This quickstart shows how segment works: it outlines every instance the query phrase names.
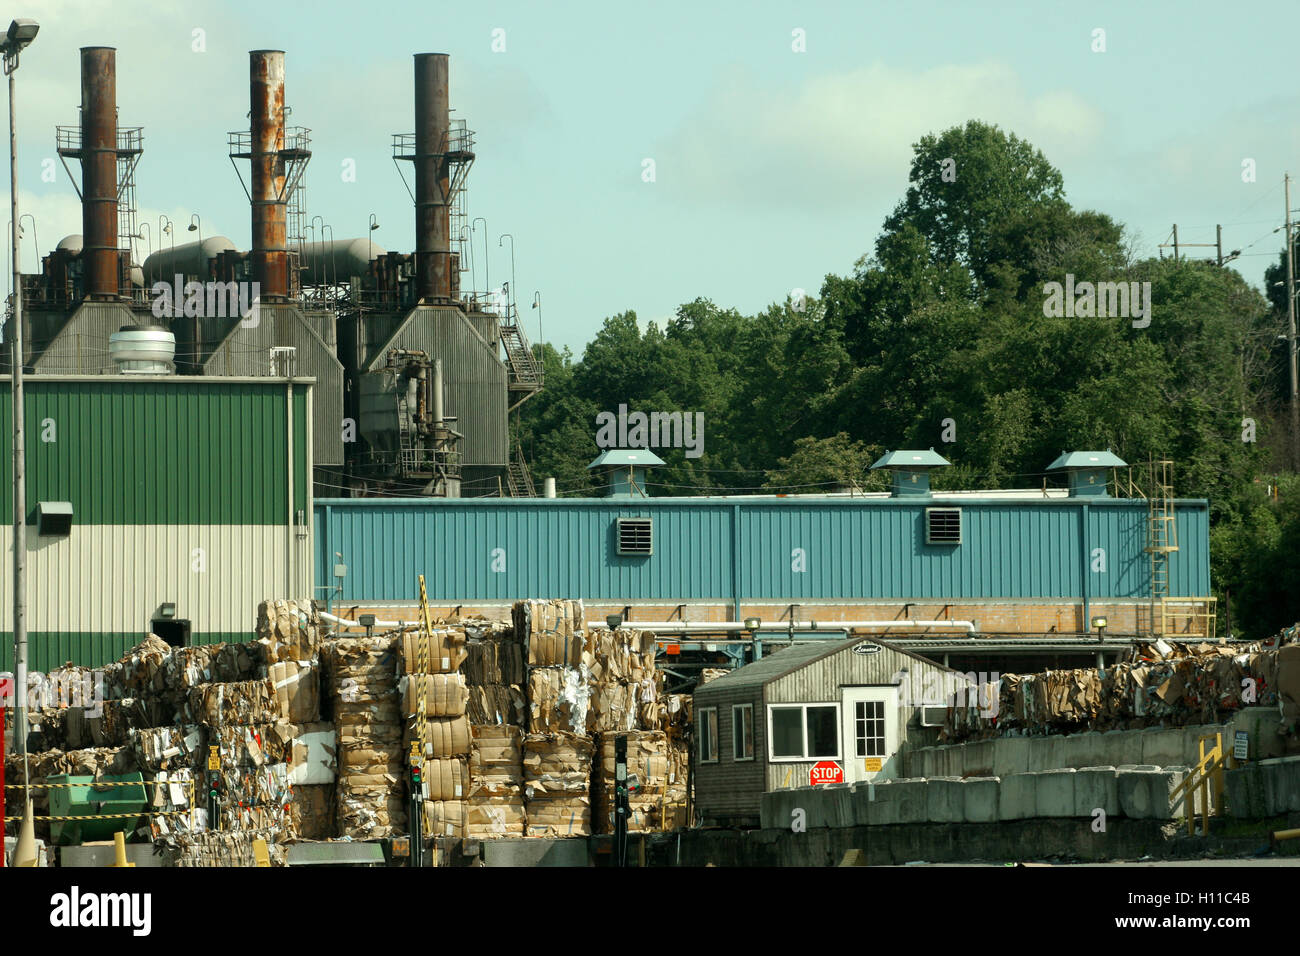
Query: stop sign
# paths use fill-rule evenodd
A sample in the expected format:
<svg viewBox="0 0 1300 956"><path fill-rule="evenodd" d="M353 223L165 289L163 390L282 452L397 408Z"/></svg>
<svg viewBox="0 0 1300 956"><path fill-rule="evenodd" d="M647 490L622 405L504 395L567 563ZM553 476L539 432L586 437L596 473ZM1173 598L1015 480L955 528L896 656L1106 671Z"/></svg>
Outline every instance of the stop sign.
<svg viewBox="0 0 1300 956"><path fill-rule="evenodd" d="M818 785L844 782L843 771L839 764L833 761L820 761L810 770L810 785Z"/></svg>

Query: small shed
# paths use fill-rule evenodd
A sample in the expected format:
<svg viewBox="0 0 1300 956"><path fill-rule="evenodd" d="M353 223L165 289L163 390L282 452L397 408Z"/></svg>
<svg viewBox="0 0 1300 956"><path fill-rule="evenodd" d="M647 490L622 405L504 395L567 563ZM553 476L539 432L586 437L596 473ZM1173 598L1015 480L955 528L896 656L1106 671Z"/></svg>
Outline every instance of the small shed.
<svg viewBox="0 0 1300 956"><path fill-rule="evenodd" d="M699 687L694 694L695 752L694 783L696 805L706 824L758 825L761 794L775 789L810 785L812 768L825 761L839 766L845 782L883 780L900 775L904 750L935 743L945 704L957 688L968 686L969 677L878 639L858 636L843 640L820 640L794 644Z"/></svg>

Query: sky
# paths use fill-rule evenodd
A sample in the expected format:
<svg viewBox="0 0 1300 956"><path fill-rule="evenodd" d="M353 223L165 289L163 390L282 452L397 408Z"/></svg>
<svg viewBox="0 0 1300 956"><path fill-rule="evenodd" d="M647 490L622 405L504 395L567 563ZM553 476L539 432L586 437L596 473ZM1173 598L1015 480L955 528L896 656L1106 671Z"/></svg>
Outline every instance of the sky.
<svg viewBox="0 0 1300 956"><path fill-rule="evenodd" d="M81 225L77 194L55 152L55 126L78 124L80 46L116 46L119 126L144 126L144 153L136 170L138 222L150 224L137 258L157 247L160 214L176 222L176 243L197 238L185 229L195 215L203 236L226 235L242 250L250 245L249 203L227 153L226 133L248 127L248 50L284 49L290 124L311 128L313 155L306 172L307 216L321 216L336 239L364 236L374 213L374 242L391 252L414 250L414 209L391 155L391 133L413 131L413 53L449 53L451 107L476 133L477 158L467 180L469 217L476 218L474 286L485 289L511 277L521 304L540 294L541 310L524 310L527 335L580 353L608 316L630 309L662 327L679 305L702 296L750 315L802 288L815 295L827 274L846 274L874 246L882 221L905 193L913 144L923 135L979 118L1031 141L1063 174L1067 198L1076 208L1101 210L1125 225L1139 255L1156 255L1176 222L1181 243L1213 243L1222 223L1224 249L1244 252L1231 266L1257 287L1282 246L1283 172L1300 172L1300 95L1290 90L1300 4L1287 0L1239 6L1193 1L1141 3L805 2L508 3L313 3L44 0L10 14L38 19L42 29L16 72L20 202L24 218L23 271Z"/></svg>

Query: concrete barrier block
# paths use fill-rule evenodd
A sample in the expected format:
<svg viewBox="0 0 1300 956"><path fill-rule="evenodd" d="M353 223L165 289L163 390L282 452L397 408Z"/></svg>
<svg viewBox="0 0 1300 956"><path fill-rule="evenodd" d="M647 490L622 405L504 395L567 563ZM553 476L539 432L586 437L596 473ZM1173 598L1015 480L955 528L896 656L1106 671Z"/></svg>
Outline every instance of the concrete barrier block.
<svg viewBox="0 0 1300 956"><path fill-rule="evenodd" d="M1111 730L1102 733L1102 744L1106 758L1097 765L1120 765L1141 763L1141 737L1139 732L1119 730Z"/></svg>
<svg viewBox="0 0 1300 956"><path fill-rule="evenodd" d="M1121 812L1124 816L1135 819L1173 820L1183 815L1183 799L1178 797L1176 808L1171 796L1172 792L1186 777L1186 770L1149 770L1139 769L1117 772L1117 787Z"/></svg>
<svg viewBox="0 0 1300 956"><path fill-rule="evenodd" d="M1000 780L996 777L967 777L962 781L961 790L963 801L963 820L968 823L991 823L999 820L1000 790Z"/></svg>
<svg viewBox="0 0 1300 956"><path fill-rule="evenodd" d="M1036 781L1035 806L1038 817L1074 817L1074 777L1076 772L1072 767L1052 770L1039 772L1035 775Z"/></svg>
<svg viewBox="0 0 1300 956"><path fill-rule="evenodd" d="M967 778L977 776L987 776L993 772L995 745L998 741L989 739L970 743L966 745L961 768L948 774Z"/></svg>
<svg viewBox="0 0 1300 956"><path fill-rule="evenodd" d="M928 801L927 792L930 779L904 779L893 781L889 786L895 789L891 795L897 806L897 823L919 823L928 821Z"/></svg>
<svg viewBox="0 0 1300 956"><path fill-rule="evenodd" d="M824 825L838 828L854 826L854 812L852 788L853 784L845 783L821 786L824 811L828 822Z"/></svg>
<svg viewBox="0 0 1300 956"><path fill-rule="evenodd" d="M792 789L778 789L762 794L760 798L760 824L763 829L787 829L793 820L791 811L796 807L804 807L804 802L799 796L801 791Z"/></svg>
<svg viewBox="0 0 1300 956"><path fill-rule="evenodd" d="M1147 728L1141 735L1142 740L1141 763L1152 764L1163 767L1186 765L1195 755L1195 743L1189 748L1186 742L1186 736L1181 728Z"/></svg>
<svg viewBox="0 0 1300 956"><path fill-rule="evenodd" d="M1060 750L1059 737L1034 737L1028 738L1031 742L1030 747L1029 769L1031 772L1052 770L1059 767Z"/></svg>
<svg viewBox="0 0 1300 956"><path fill-rule="evenodd" d="M854 810L854 822L856 826L873 825L887 825L899 822L897 795L892 783L873 784L860 781L852 786L852 802Z"/></svg>
<svg viewBox="0 0 1300 956"><path fill-rule="evenodd" d="M1036 792L1037 788L1036 773L1018 773L1000 777L1000 786L998 810L1000 820L1010 820L1029 819L1036 816Z"/></svg>
<svg viewBox="0 0 1300 956"><path fill-rule="evenodd" d="M1025 773L1030 770L1031 739L1022 737L1009 737L994 740L995 746L993 760L993 775L1000 777Z"/></svg>
<svg viewBox="0 0 1300 956"><path fill-rule="evenodd" d="M1224 774L1226 806L1226 811L1229 816L1242 819L1258 819L1270 816L1264 782L1265 772L1258 764L1252 763L1240 768L1226 770Z"/></svg>
<svg viewBox="0 0 1300 956"><path fill-rule="evenodd" d="M1074 816L1093 818L1096 809L1101 808L1108 817L1120 815L1117 784L1117 770L1112 766L1083 767L1077 770L1074 781Z"/></svg>
<svg viewBox="0 0 1300 956"><path fill-rule="evenodd" d="M963 822L964 812L961 777L937 777L928 779L926 791L926 819L931 822Z"/></svg>

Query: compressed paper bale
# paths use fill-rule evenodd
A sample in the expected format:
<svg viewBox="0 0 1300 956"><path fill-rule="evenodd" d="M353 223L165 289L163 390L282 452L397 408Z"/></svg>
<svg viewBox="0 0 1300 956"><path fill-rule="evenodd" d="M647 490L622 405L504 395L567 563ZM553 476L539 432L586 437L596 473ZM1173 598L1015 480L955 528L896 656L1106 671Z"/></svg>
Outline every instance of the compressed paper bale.
<svg viewBox="0 0 1300 956"><path fill-rule="evenodd" d="M270 665L268 675L275 692L279 716L295 723L306 723L320 719L319 678L319 669L309 662L282 661Z"/></svg>
<svg viewBox="0 0 1300 956"><path fill-rule="evenodd" d="M464 800L425 800L424 805L425 836L462 838L466 837L467 807Z"/></svg>
<svg viewBox="0 0 1300 956"><path fill-rule="evenodd" d="M268 664L285 661L314 660L317 656L324 632L314 602L274 600L262 602L259 606L256 632Z"/></svg>
<svg viewBox="0 0 1300 956"><path fill-rule="evenodd" d="M585 644L584 611L581 600L556 600L552 601L531 600L518 602L513 606L512 617L516 634L526 635L529 666L566 666L577 667L581 662Z"/></svg>
<svg viewBox="0 0 1300 956"><path fill-rule="evenodd" d="M461 669L469 685L514 684L523 684L527 678L524 646L515 638L513 631L487 633L477 638L471 637L466 646L466 659ZM467 627L467 633L474 634L473 630Z"/></svg>
<svg viewBox="0 0 1300 956"><path fill-rule="evenodd" d="M661 808L668 802L668 784L670 773L670 763L666 734L658 731L623 733L602 733L596 743L591 785L594 822L598 832L612 832L616 805L615 778L617 738L622 737L627 741L626 761L629 784L635 777L636 788L629 791L629 829L636 832L659 828L662 822Z"/></svg>
<svg viewBox="0 0 1300 956"><path fill-rule="evenodd" d="M466 659L466 634L461 628L435 628L428 637L418 633L403 633L399 644L401 673L407 675L422 673L448 673L457 671ZM420 651L423 646L423 659Z"/></svg>
<svg viewBox="0 0 1300 956"><path fill-rule="evenodd" d="M425 760L421 767L424 790L424 798L431 801L448 800L464 800L469 792L469 774L467 761L460 758L439 759Z"/></svg>
<svg viewBox="0 0 1300 956"><path fill-rule="evenodd" d="M526 799L560 795L571 796L580 795L585 799L589 791L592 759L592 741L589 737L566 733L530 734L525 736L523 746L524 791Z"/></svg>
<svg viewBox="0 0 1300 956"><path fill-rule="evenodd" d="M467 836L473 839L496 839L524 836L527 824L526 811L522 796L514 797L472 797L467 804Z"/></svg>
<svg viewBox="0 0 1300 956"><path fill-rule="evenodd" d="M305 840L331 840L336 834L335 785L294 785L290 808L293 825L298 837Z"/></svg>
<svg viewBox="0 0 1300 956"><path fill-rule="evenodd" d="M585 645L586 662L594 682L610 682L617 681L638 682L654 678L656 646L655 635L651 632L625 627L617 629L592 629L587 633Z"/></svg>
<svg viewBox="0 0 1300 956"><path fill-rule="evenodd" d="M582 734L587 733L587 717L591 688L578 669L569 667L538 667L531 670L529 676L529 714L528 727L531 733L553 733L558 732Z"/></svg>
<svg viewBox="0 0 1300 956"><path fill-rule="evenodd" d="M473 729L473 747L470 759L470 798L522 797L523 780L523 734L520 728L507 725L476 725Z"/></svg>
<svg viewBox="0 0 1300 956"><path fill-rule="evenodd" d="M198 723L211 727L226 724L247 724L273 721L279 717L279 707L273 686L269 680L259 680L224 684L220 683L202 685L191 690L189 696L190 709Z"/></svg>
<svg viewBox="0 0 1300 956"><path fill-rule="evenodd" d="M522 725L527 721L528 707L522 688L517 685L499 685L471 685L466 688L468 697L466 713L472 724L513 724Z"/></svg>
<svg viewBox="0 0 1300 956"><path fill-rule="evenodd" d="M446 674L417 674L404 676L399 683L399 689L402 693L402 712L408 717L417 715L421 695L424 694L425 716L459 716L465 714L468 697L468 692L463 676L458 673Z"/></svg>
<svg viewBox="0 0 1300 956"><path fill-rule="evenodd" d="M526 825L526 836L533 837L560 838L586 836L590 834L590 806L587 796L538 797L525 803Z"/></svg>
<svg viewBox="0 0 1300 956"><path fill-rule="evenodd" d="M276 843L276 834L268 830L258 831L224 831L208 830L185 837L176 860L173 865L184 868L239 867L256 867L254 840L261 839L267 843L269 860L272 866L286 866L286 855L284 846Z"/></svg>
<svg viewBox="0 0 1300 956"><path fill-rule="evenodd" d="M408 752L411 742L420 741L420 752L426 757L439 758L461 756L468 756L473 748L469 719L463 715L456 717L442 717L426 718L423 728L418 726L418 718L411 718L408 723L405 739Z"/></svg>
<svg viewBox="0 0 1300 956"><path fill-rule="evenodd" d="M197 725L136 729L129 734L129 741L137 763L142 769L154 771L164 769L199 768L206 753L207 730Z"/></svg>

